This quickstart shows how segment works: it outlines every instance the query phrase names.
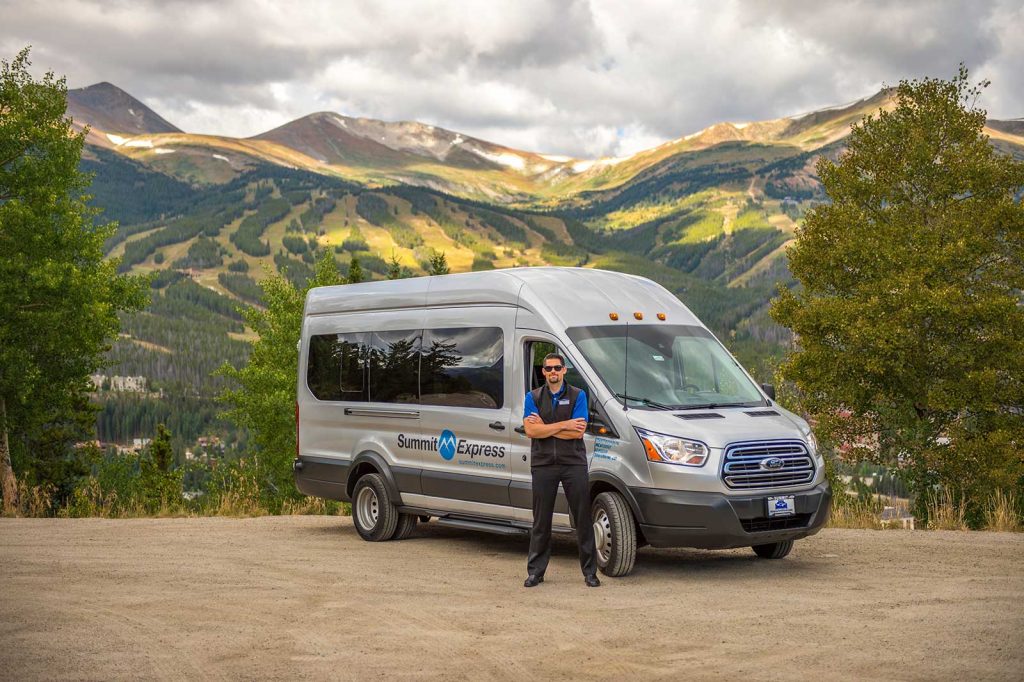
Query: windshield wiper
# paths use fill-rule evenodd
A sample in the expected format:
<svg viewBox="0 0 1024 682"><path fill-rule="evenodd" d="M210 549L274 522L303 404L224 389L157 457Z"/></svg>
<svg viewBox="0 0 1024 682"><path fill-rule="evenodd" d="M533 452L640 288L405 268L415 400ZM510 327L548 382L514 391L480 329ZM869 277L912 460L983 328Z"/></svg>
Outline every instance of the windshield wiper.
<svg viewBox="0 0 1024 682"><path fill-rule="evenodd" d="M696 405L678 406L672 409L681 410L712 409L727 407L743 407L748 406L746 402L742 402L740 403L713 403Z"/></svg>
<svg viewBox="0 0 1024 682"><path fill-rule="evenodd" d="M616 393L615 396L616 397L641 403L648 406L663 410L673 410L674 408L645 398L641 398L621 393Z"/></svg>

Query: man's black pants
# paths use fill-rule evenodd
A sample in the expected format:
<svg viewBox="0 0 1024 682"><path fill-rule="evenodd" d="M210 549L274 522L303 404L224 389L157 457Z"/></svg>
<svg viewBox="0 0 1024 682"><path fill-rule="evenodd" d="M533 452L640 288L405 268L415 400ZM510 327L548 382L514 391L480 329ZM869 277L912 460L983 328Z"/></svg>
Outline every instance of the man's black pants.
<svg viewBox="0 0 1024 682"><path fill-rule="evenodd" d="M570 465L556 465L532 467L533 522L528 559L528 575L544 576L550 558L552 519L559 482L563 486L576 529L581 567L584 575L596 575L596 552L588 489L589 485L588 470L586 464Z"/></svg>

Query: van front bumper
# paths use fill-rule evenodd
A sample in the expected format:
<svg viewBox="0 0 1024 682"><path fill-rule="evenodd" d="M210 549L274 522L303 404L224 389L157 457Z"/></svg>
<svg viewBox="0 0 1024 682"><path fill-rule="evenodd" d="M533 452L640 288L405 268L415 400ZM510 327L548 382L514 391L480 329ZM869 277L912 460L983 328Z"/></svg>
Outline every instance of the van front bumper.
<svg viewBox="0 0 1024 682"><path fill-rule="evenodd" d="M642 488L632 488L630 492L636 501L640 527L647 542L654 547L689 547L719 549L753 546L803 538L817 533L828 519L831 497L830 486L825 482L809 490L736 496L714 493ZM781 494L794 496L795 516L768 518L766 497Z"/></svg>

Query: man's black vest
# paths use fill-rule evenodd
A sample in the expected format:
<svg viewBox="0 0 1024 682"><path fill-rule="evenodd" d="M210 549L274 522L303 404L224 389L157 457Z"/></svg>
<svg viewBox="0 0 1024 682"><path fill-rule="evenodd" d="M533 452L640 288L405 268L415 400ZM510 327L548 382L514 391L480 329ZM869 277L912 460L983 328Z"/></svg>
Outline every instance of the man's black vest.
<svg viewBox="0 0 1024 682"><path fill-rule="evenodd" d="M554 465L587 464L586 448L583 439L564 440L552 437L531 440L531 467ZM557 406L553 406L551 391L544 385L532 391L532 396L542 421L547 424L570 420L580 390L566 383L565 390Z"/></svg>

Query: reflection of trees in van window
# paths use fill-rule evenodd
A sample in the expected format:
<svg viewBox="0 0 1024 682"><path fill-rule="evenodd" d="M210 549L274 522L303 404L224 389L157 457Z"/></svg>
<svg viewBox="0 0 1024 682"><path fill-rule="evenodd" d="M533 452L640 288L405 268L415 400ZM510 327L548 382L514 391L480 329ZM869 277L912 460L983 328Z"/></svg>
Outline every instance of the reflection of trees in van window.
<svg viewBox="0 0 1024 682"><path fill-rule="evenodd" d="M421 390L421 400L423 404L487 408L500 408L503 403L503 335L500 328L485 328L455 329L430 329L424 332L420 382Z"/></svg>
<svg viewBox="0 0 1024 682"><path fill-rule="evenodd" d="M378 332L372 333L368 357L369 373L369 399L374 402L411 403L418 403L418 379L420 340L421 332L417 330Z"/></svg>
<svg viewBox="0 0 1024 682"><path fill-rule="evenodd" d="M307 375L307 385L314 396L320 400L336 401L340 400L353 401L367 401L365 368L366 352L366 334L331 334L311 336L309 344Z"/></svg>

